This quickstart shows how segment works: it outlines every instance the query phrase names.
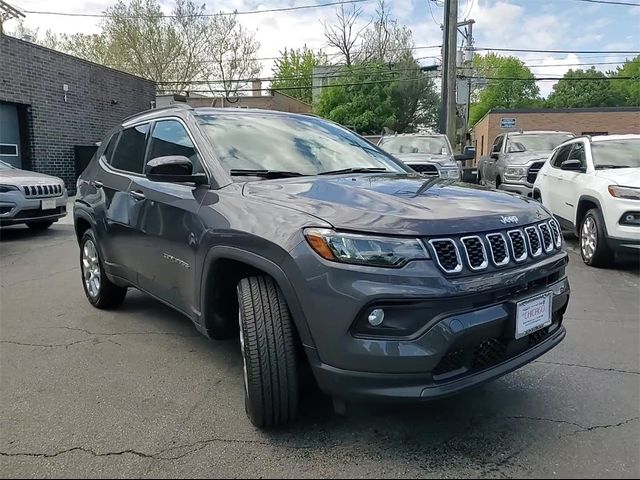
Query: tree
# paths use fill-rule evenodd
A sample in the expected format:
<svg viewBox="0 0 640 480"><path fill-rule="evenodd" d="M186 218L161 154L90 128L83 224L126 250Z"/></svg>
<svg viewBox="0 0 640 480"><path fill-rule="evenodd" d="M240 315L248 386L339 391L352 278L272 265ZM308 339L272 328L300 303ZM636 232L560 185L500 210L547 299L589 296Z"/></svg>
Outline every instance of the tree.
<svg viewBox="0 0 640 480"><path fill-rule="evenodd" d="M395 63L411 58L414 44L412 33L411 29L398 23L397 19L391 18L389 9L384 0L379 0L376 12L376 17L373 21L362 33L362 51L360 56L363 61L373 61Z"/></svg>
<svg viewBox="0 0 640 480"><path fill-rule="evenodd" d="M39 28L32 29L26 26L23 20L19 19L17 24L14 29L6 33L16 38L38 44L51 49L58 49L60 46L60 38L54 33L48 29L45 33L44 37L41 37Z"/></svg>
<svg viewBox="0 0 640 480"><path fill-rule="evenodd" d="M327 64L327 57L322 51L315 53L307 48L306 45L301 49L295 49L287 50L286 48L279 59L275 60L275 66L273 69L273 75L274 79L271 84L271 87L276 90L281 89L286 89L286 93L306 103L311 104L312 100L312 76L314 67Z"/></svg>
<svg viewBox="0 0 640 480"><path fill-rule="evenodd" d="M362 13L362 9L352 4L348 10L345 10L345 6L342 2L336 11L336 24L329 24L326 22L322 22L324 29L324 34L329 46L336 48L342 55L347 66L351 66L357 59L361 33L368 25L361 27L356 26Z"/></svg>
<svg viewBox="0 0 640 480"><path fill-rule="evenodd" d="M618 67L616 72L610 74L611 81L611 88L621 105L630 106L640 106L640 55L632 59L625 62L622 67ZM620 76L624 78L631 77L630 79L619 79Z"/></svg>
<svg viewBox="0 0 640 480"><path fill-rule="evenodd" d="M540 103L539 92L534 76L530 69L526 67L522 61L515 57L505 57L490 53L486 55L474 55L473 64L476 75L487 79L486 86L473 95L473 101L470 116L471 124L474 124L492 108L513 108L530 107Z"/></svg>
<svg viewBox="0 0 640 480"><path fill-rule="evenodd" d="M546 106L552 108L573 108L614 106L620 104L616 94L612 87L612 83L605 74L592 67L590 70L570 70L566 72L562 79L557 82L553 87L553 91L549 96L546 102Z"/></svg>
<svg viewBox="0 0 640 480"><path fill-rule="evenodd" d="M176 0L171 15L165 15L158 0L119 0L116 4L106 9L100 24L101 31L97 34L80 34L53 36L57 42L54 48L79 57L158 82L160 88L166 91L178 92L191 88L195 82L204 82L211 91L221 89L227 96L236 92L246 83L247 78L257 75L260 70L260 65L255 58L259 45L253 34L246 31L238 21L237 14L227 15L205 16L205 5L198 5L192 0ZM36 32L31 41L42 43Z"/></svg>
<svg viewBox="0 0 640 480"><path fill-rule="evenodd" d="M377 134L385 127L401 132L412 131L422 124L432 124L438 103L433 82L422 73L413 59L393 68L380 63L366 63L344 67L341 71L341 76L323 90L315 108L316 113L344 125L354 126L359 133L370 134Z"/></svg>

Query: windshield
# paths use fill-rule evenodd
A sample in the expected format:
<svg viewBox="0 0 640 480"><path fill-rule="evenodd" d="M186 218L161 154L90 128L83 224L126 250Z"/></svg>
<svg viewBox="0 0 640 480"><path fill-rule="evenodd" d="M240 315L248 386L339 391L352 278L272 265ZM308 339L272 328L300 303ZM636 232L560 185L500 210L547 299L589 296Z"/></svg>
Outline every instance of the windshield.
<svg viewBox="0 0 640 480"><path fill-rule="evenodd" d="M222 164L228 170L261 170L295 172L305 175L314 175L325 172L356 168L374 168L403 173L407 171L391 157L368 142L342 127L315 117L293 116L275 114L239 113L216 113L198 117Z"/></svg>
<svg viewBox="0 0 640 480"><path fill-rule="evenodd" d="M445 136L416 136L414 137L393 137L383 139L380 145L384 150L392 154L419 154L442 155L452 155Z"/></svg>
<svg viewBox="0 0 640 480"><path fill-rule="evenodd" d="M4 162L0 161L0 171L6 170L10 170L15 168Z"/></svg>
<svg viewBox="0 0 640 480"><path fill-rule="evenodd" d="M640 139L629 139L627 140L610 140L595 142L592 143L592 154L595 169L640 167Z"/></svg>
<svg viewBox="0 0 640 480"><path fill-rule="evenodd" d="M522 134L508 137L508 141L507 152L511 153L523 151L550 151L565 141L574 137L570 134Z"/></svg>

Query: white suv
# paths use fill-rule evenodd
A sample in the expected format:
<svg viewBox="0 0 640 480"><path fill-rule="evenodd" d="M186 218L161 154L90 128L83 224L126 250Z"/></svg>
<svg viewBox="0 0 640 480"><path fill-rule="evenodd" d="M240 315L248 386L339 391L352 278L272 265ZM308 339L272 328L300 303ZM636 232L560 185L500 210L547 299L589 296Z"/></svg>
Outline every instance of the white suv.
<svg viewBox="0 0 640 480"><path fill-rule="evenodd" d="M541 169L534 185L533 196L554 214L564 228L572 230L579 235L582 258L587 265L606 266L612 262L614 251L626 250L640 252L640 135L613 135L576 138L563 143L554 150L549 160Z"/></svg>

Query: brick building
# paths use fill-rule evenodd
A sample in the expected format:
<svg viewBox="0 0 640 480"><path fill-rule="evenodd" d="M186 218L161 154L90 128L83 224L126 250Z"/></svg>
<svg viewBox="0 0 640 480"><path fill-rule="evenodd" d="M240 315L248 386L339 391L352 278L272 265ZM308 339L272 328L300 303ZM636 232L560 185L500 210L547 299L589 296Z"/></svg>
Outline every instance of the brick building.
<svg viewBox="0 0 640 480"><path fill-rule="evenodd" d="M150 108L155 97L155 87L153 82L5 35L0 35L0 159L18 167L54 175L63 179L71 191L75 191L75 160L74 147L94 144L102 139L107 130L129 115Z"/></svg>
<svg viewBox="0 0 640 480"><path fill-rule="evenodd" d="M500 109L492 109L481 119L476 123L472 130L472 143L476 148L476 158L487 155L492 144L497 135L510 131L525 130L556 130L572 132L577 135L613 134L640 133L640 107L599 107L596 108L538 109L516 109L512 110Z"/></svg>

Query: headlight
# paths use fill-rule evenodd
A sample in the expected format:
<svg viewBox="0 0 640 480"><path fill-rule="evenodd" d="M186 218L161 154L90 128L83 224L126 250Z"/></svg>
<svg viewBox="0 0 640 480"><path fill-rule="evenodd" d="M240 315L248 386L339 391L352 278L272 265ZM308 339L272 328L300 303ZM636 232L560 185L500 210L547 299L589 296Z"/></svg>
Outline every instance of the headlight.
<svg viewBox="0 0 640 480"><path fill-rule="evenodd" d="M20 189L16 186L10 185L0 185L0 193L5 193L11 191L17 191Z"/></svg>
<svg viewBox="0 0 640 480"><path fill-rule="evenodd" d="M506 176L517 177L522 177L527 175L527 168L525 167L507 167L505 173Z"/></svg>
<svg viewBox="0 0 640 480"><path fill-rule="evenodd" d="M614 197L618 198L627 199L640 200L640 189L638 188L618 186L616 185L610 185L608 188L610 194Z"/></svg>
<svg viewBox="0 0 640 480"><path fill-rule="evenodd" d="M453 169L449 168L451 169L443 169L440 171L442 178L459 179L460 177L460 173L458 169Z"/></svg>
<svg viewBox="0 0 640 480"><path fill-rule="evenodd" d="M411 260L428 259L429 255L422 242L416 238L405 238L383 237L337 232L330 229L311 228L304 231L305 238L313 250L325 259L344 263L388 267L401 267Z"/></svg>

